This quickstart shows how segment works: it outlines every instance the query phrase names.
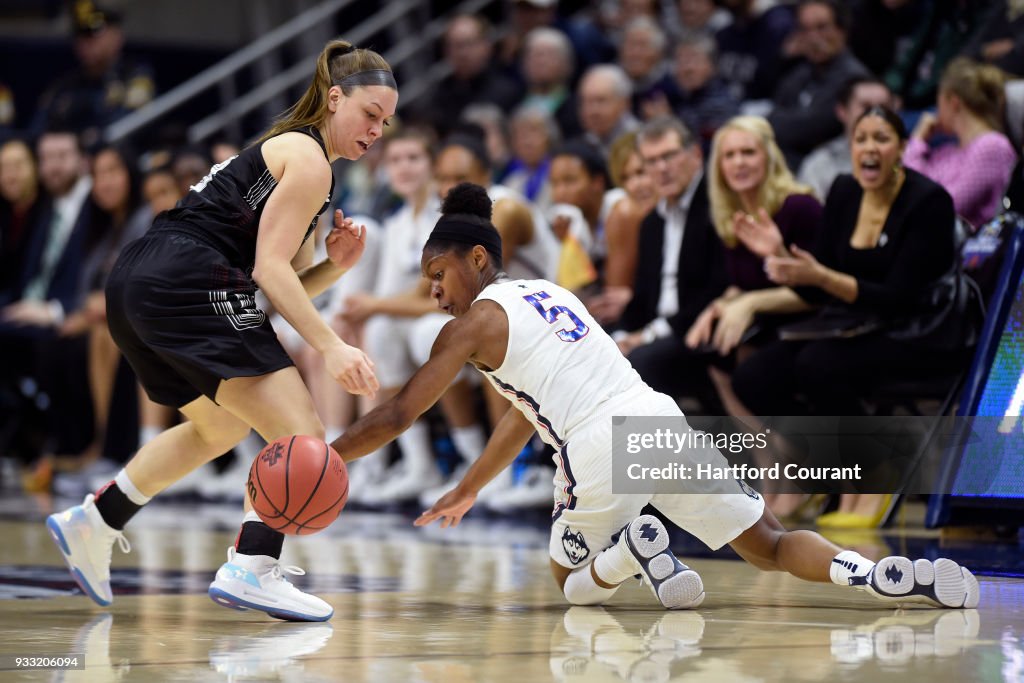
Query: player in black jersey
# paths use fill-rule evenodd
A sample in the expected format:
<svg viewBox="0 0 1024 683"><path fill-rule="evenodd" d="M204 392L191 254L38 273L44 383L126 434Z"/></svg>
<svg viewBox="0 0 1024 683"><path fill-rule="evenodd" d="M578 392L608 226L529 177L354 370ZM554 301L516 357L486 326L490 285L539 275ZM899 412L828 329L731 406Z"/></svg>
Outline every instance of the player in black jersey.
<svg viewBox="0 0 1024 683"><path fill-rule="evenodd" d="M328 258L313 266L310 235L334 188L330 163L339 158L358 159L380 136L397 106L397 86L388 63L378 54L335 39L320 53L313 81L301 99L257 141L236 156L214 167L173 210L160 214L147 234L123 250L107 284L107 314L112 334L153 401L178 408L189 419L144 445L116 478L80 505L50 516L47 525L80 588L95 601L104 606L112 602L109 571L113 542L130 549L122 531L128 521L152 496L241 441L253 427L268 441L296 433L324 438L324 429L304 384L254 299L257 286L309 344L323 354L327 370L345 389L355 394L373 395L378 387L371 361L361 351L342 342L309 302L357 262L365 245L365 231L337 211L326 242ZM284 536L261 522L248 504L241 531L209 591L217 603L238 609L259 609L281 619L323 621L334 612L326 602L297 589L283 577L279 560Z"/></svg>

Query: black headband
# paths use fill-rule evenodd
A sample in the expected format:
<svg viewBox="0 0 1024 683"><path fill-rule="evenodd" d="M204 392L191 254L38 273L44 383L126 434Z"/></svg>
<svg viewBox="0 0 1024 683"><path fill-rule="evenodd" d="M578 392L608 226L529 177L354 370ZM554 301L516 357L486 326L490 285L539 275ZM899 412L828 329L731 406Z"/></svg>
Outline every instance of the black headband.
<svg viewBox="0 0 1024 683"><path fill-rule="evenodd" d="M391 71L386 69L372 69L353 73L339 80L333 81L333 85L337 85L342 87L369 86L384 86L397 90L397 84Z"/></svg>
<svg viewBox="0 0 1024 683"><path fill-rule="evenodd" d="M428 242L435 239L471 245L481 245L501 263L502 257L502 244L500 235L489 220L473 214L458 213L443 215L436 224L429 237Z"/></svg>

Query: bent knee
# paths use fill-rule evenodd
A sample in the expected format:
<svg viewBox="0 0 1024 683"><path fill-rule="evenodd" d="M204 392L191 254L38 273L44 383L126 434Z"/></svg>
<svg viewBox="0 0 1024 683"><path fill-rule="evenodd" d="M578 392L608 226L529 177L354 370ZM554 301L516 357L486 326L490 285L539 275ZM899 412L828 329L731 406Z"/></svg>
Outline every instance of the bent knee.
<svg viewBox="0 0 1024 683"><path fill-rule="evenodd" d="M228 451L247 437L251 430L250 426L241 420L229 414L221 418L199 422L192 422L200 439L210 446L212 450Z"/></svg>

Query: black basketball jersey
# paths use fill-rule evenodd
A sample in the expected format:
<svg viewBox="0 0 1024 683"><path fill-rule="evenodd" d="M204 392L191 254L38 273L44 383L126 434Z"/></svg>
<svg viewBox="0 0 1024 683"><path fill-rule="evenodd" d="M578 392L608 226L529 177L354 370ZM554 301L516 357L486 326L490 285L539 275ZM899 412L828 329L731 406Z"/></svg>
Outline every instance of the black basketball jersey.
<svg viewBox="0 0 1024 683"><path fill-rule="evenodd" d="M267 167L262 154L264 141L245 149L237 155L212 167L208 175L191 188L188 194L171 210L157 217L153 229L182 231L200 239L224 254L232 265L251 273L254 266L257 232L264 208L277 183ZM329 208L334 182L332 174L331 187L323 206L311 222L303 239L303 243L313 233L319 215ZM310 135L328 155L323 140L314 127L293 131Z"/></svg>

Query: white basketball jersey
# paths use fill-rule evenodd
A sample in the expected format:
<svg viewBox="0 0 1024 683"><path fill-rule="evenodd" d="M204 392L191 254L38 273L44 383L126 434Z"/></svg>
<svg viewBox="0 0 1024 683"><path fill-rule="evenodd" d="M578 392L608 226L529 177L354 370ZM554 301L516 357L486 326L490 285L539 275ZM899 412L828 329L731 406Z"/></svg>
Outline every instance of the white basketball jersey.
<svg viewBox="0 0 1024 683"><path fill-rule="evenodd" d="M487 191L493 203L506 198L515 199L529 208L533 219L533 238L529 244L519 246L511 260L504 263L504 269L512 278L552 278L556 276L561 245L551 229L547 220L541 211L518 193L510 188L500 185L492 185Z"/></svg>
<svg viewBox="0 0 1024 683"><path fill-rule="evenodd" d="M511 401L533 424L543 439L557 449L561 449L568 440L574 428L593 416L604 402L628 391L646 388L639 375L622 355L615 343L592 317L579 299L567 290L545 280L511 280L492 284L484 289L475 300L491 300L502 306L508 318L509 338L503 365L492 372L482 372L499 392Z"/></svg>

